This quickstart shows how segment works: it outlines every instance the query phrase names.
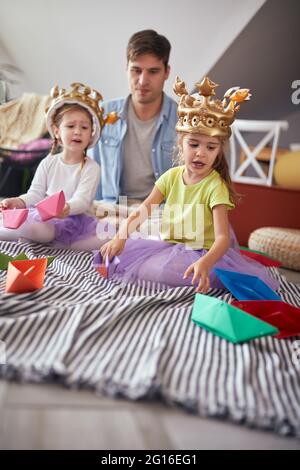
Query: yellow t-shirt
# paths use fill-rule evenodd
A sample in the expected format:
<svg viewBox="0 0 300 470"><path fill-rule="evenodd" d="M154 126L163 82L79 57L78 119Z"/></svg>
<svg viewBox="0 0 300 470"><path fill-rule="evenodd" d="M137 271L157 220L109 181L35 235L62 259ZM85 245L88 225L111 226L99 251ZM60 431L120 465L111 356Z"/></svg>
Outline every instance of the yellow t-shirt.
<svg viewBox="0 0 300 470"><path fill-rule="evenodd" d="M206 177L196 184L186 185L183 180L183 176L184 166L179 166L171 169L164 173L155 183L157 187L165 197L165 204L163 212L161 230L161 238L171 243L184 243L193 249L209 249L215 240L213 222L213 217L212 210L215 205L224 204L233 209L234 205L230 200L228 189L218 172L214 170Z"/></svg>

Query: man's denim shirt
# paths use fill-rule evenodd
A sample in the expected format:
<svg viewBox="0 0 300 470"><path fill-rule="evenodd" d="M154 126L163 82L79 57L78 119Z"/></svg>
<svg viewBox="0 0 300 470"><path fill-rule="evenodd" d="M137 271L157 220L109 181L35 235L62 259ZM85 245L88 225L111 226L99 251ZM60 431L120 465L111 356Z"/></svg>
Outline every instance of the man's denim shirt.
<svg viewBox="0 0 300 470"><path fill-rule="evenodd" d="M96 146L89 151L89 155L101 165L101 179L97 191L96 198L117 203L120 195L120 187L121 175L123 163L122 154L124 138L127 130L127 112L130 95L126 98L122 98L109 101L103 104L104 114L114 111L118 113L120 119L114 124L105 126L102 132L101 138ZM152 146L152 162L154 175L156 179L173 165L173 160L176 153L176 134L175 127L177 120L177 104L164 93L162 109L159 116Z"/></svg>

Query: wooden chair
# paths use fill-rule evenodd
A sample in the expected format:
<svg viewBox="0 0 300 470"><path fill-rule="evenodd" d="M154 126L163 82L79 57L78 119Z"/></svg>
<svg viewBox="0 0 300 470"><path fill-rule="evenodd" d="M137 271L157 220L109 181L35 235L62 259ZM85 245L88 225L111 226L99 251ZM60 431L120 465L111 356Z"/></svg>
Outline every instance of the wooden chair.
<svg viewBox="0 0 300 470"><path fill-rule="evenodd" d="M233 181L242 183L259 184L270 186L272 185L273 170L278 146L280 131L288 128L288 121L270 121L248 120L236 120L232 126L232 135L230 139L230 169L231 177ZM271 153L270 153L268 170L266 175L257 158L269 142L272 142ZM247 143L240 132L251 132L255 133L264 132L265 135L256 146L251 148ZM241 162L237 157L237 142L245 155L244 161ZM243 174L251 166L254 170L257 176L246 176Z"/></svg>

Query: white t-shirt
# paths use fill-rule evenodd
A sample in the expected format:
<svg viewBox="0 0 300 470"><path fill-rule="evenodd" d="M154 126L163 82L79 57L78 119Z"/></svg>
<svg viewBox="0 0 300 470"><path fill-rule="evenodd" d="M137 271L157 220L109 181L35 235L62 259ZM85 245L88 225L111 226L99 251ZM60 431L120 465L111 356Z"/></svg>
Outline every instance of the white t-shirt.
<svg viewBox="0 0 300 470"><path fill-rule="evenodd" d="M88 213L92 202L95 196L100 177L100 167L95 161L87 156L85 163L81 169L81 163L71 164L67 164L63 162L61 153L54 155L49 155L42 160L37 169L28 192L20 196L25 203L27 207L32 206L39 202L46 197L63 190L65 195L66 201L70 206L70 215L74 215Z"/></svg>

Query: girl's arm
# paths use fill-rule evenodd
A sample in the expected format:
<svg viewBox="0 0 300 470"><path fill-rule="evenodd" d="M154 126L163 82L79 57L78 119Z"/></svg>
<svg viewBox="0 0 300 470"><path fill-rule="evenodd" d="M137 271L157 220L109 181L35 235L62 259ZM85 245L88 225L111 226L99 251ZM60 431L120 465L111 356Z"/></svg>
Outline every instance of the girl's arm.
<svg viewBox="0 0 300 470"><path fill-rule="evenodd" d="M222 204L213 207L213 220L215 236L215 241L207 253L196 262L189 266L184 274L184 278L188 277L193 272L194 272L192 284L198 283L196 290L196 292L206 293L210 286L209 273L215 264L225 253L228 249L230 245L229 223L228 218L228 209L226 205Z"/></svg>
<svg viewBox="0 0 300 470"><path fill-rule="evenodd" d="M119 230L111 241L102 246L100 250L101 254L104 259L107 255L110 260L116 255L120 254L124 248L126 241L130 235L132 233L140 227L144 221L148 218L151 213L153 209L163 202L164 196L158 188L155 185L151 193L141 204L128 218L122 221Z"/></svg>

